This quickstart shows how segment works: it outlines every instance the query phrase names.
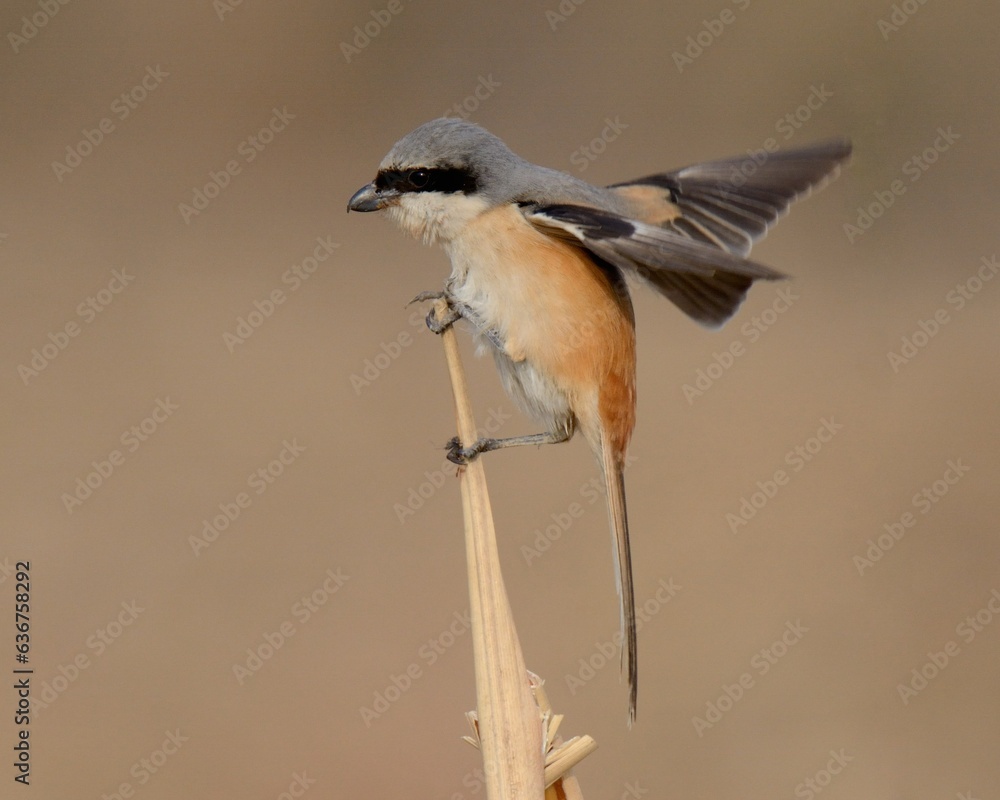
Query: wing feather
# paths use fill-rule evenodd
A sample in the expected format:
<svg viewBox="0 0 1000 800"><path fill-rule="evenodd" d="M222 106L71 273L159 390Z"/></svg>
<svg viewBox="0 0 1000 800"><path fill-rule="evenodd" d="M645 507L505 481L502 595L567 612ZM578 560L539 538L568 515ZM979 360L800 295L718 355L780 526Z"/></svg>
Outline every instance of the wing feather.
<svg viewBox="0 0 1000 800"><path fill-rule="evenodd" d="M730 252L709 242L681 235L673 231L591 207L561 204L544 206L527 205L521 209L529 222L547 234L574 241L597 257L644 281L677 305L687 314L703 325L717 326L726 321L741 304L754 279L776 280L785 276L765 266Z"/></svg>
<svg viewBox="0 0 1000 800"><path fill-rule="evenodd" d="M655 174L608 187L628 199L629 188L654 187L664 190L659 202L674 205L678 213L665 224L679 234L710 240L733 253L748 255L753 244L785 213L792 202L806 195L832 177L851 152L851 143L844 139L834 139L798 149L735 157L689 166L675 171ZM662 210L650 208L650 215L662 214Z"/></svg>
<svg viewBox="0 0 1000 800"><path fill-rule="evenodd" d="M709 326L720 326L737 311L754 280L776 280L785 276L747 258L752 247L787 210L789 205L829 179L851 153L850 141L837 139L798 149L712 161L609 186L633 212L627 216L581 204L524 204L522 210L529 222L548 234L573 240L598 258L644 280L695 320Z"/></svg>

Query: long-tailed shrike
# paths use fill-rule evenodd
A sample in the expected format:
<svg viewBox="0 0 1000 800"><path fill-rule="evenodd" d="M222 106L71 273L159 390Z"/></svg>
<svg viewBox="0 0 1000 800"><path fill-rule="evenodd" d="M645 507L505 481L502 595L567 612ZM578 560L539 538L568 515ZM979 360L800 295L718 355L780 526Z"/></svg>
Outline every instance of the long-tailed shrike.
<svg viewBox="0 0 1000 800"><path fill-rule="evenodd" d="M737 311L753 281L779 279L783 275L746 258L753 244L795 199L805 194L850 156L850 143L834 140L799 149L709 162L601 188L565 173L531 164L513 153L499 138L470 122L445 117L423 124L396 143L382 161L374 181L352 195L348 210L368 212L385 209L402 228L429 243L441 241L453 266L444 291L453 321L460 317L470 322L482 347L492 352L505 389L520 406L544 426L543 433L502 439L482 439L466 447L453 439L449 457L461 464L483 452L516 445L564 442L579 428L597 457L605 477L617 572L624 665L629 685L629 720L634 719L636 703L636 621L623 474L626 452L635 421L635 321L624 275L638 277L700 324L718 328Z"/></svg>

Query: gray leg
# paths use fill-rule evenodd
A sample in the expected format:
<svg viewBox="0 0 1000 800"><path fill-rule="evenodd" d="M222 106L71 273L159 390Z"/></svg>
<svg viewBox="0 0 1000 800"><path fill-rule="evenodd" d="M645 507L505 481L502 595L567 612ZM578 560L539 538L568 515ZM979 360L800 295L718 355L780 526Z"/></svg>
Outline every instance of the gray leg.
<svg viewBox="0 0 1000 800"><path fill-rule="evenodd" d="M426 326L434 333L440 335L460 319L464 319L469 322L499 350L504 350L504 344L497 330L486 328L473 310L463 303L456 301L447 290L444 291L426 291L417 295L408 305L419 302L442 299L447 302L447 313L443 319L439 319L433 309L425 318Z"/></svg>
<svg viewBox="0 0 1000 800"><path fill-rule="evenodd" d="M573 433L573 426L569 425L562 430L554 432L547 432L499 439L489 438L482 438L473 443L468 447L462 447L458 437L454 437L446 446L448 460L459 465L466 465L482 453L512 447L528 445L537 445L561 443L569 440Z"/></svg>

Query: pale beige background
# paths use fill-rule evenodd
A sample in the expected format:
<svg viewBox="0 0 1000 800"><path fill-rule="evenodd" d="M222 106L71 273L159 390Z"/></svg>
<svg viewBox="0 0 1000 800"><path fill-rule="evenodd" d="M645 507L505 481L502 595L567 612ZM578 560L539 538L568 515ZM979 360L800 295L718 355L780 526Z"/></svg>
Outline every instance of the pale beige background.
<svg viewBox="0 0 1000 800"><path fill-rule="evenodd" d="M530 667L544 676L567 733L591 733L601 747L578 771L587 797L809 797L835 750L852 759L821 792L825 798L992 798L1000 792L997 671L1000 619L966 641L957 629L999 589L996 497L999 279L958 311L945 297L998 250L996 4L927 3L886 39L876 25L893 12L886 2L583 3L561 22L545 15L559 4L407 3L349 63L341 47L386 4L243 1L221 19L211 1L68 3L16 52L8 39L40 5L16 0L0 13L3 191L0 195L4 495L0 563L31 560L34 691L63 688L32 720L32 798L98 798L129 789L139 798L277 798L304 774L310 797L482 798L475 751L460 742L474 697L469 638L454 616L467 610L457 482L437 476L454 422L440 345L403 306L414 293L439 286L448 268L443 254L405 239L382 218L344 214L346 201L399 136L491 84L472 116L534 162L578 172L572 153L601 134L609 117L625 126L581 176L603 183L757 148L773 135L788 147L843 133L854 138L857 157L836 183L792 211L754 255L794 276L795 303L754 343L740 329L775 302L777 286L759 286L729 327L706 333L651 293L637 293L640 401L629 489L638 596L651 598L663 580L681 588L642 629L639 724L629 733L615 663L571 694L567 681L618 626L605 514L585 488L597 470L583 443L493 455L487 464L510 593ZM828 418L844 427L735 535L725 518ZM232 354L222 339L314 249L318 236L340 247ZM480 421L512 413L489 364L469 356ZM950 320L911 363L894 373L886 355L942 308ZM689 404L681 388L735 340L747 351L703 396ZM918 524L862 576L852 559L907 510ZM898 178L907 192L853 245L842 227ZM72 514L60 498L115 448L125 462ZM242 172L188 225L177 209L233 158ZM189 538L243 490L253 502L196 558ZM959 654L906 706L896 687L952 640ZM41 374L24 382L17 367L72 321L81 331ZM727 6L734 21L681 73L671 57ZM61 182L51 166L106 116L115 129ZM692 722L748 671L755 684L701 737ZM527 563L522 549L576 501L584 511L541 557ZM971 468L926 515L911 498L943 475L949 458ZM933 143L940 126L961 136L916 183L903 165ZM260 496L247 478L281 453L285 439L306 448ZM278 108L295 116L249 164L238 149ZM241 685L232 671L283 624L292 637ZM833 94L787 142L775 126L816 88ZM120 441L160 400L179 407L132 453ZM135 279L89 324L76 309L109 283L115 269ZM125 120L111 106L150 69L169 73ZM766 673L754 656L798 621L809 631ZM409 669L419 677L369 725L361 712ZM400 333L406 345L369 386L351 384ZM0 746L12 761L14 691L0 697ZM429 480L444 483L402 523L395 507ZM6 625L0 651L9 686L14 632ZM305 621L296 603L313 592L327 602ZM0 606L12 618L13 579L2 575ZM327 569L349 577L333 596L323 595ZM116 627L123 602L143 609L126 629ZM507 434L534 430L516 414L501 426ZM188 739L163 762L167 731ZM111 624L112 644L91 637Z"/></svg>

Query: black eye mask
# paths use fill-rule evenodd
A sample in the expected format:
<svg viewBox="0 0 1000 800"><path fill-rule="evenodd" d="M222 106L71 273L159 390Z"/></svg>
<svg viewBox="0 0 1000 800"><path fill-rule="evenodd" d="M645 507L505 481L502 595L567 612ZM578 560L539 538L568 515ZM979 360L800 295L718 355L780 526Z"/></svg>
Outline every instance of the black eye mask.
<svg viewBox="0 0 1000 800"><path fill-rule="evenodd" d="M473 193L477 187L477 177L469 168L417 168L404 170L394 169L386 169L380 170L375 180L375 186L379 190L393 189L401 193L408 192Z"/></svg>

